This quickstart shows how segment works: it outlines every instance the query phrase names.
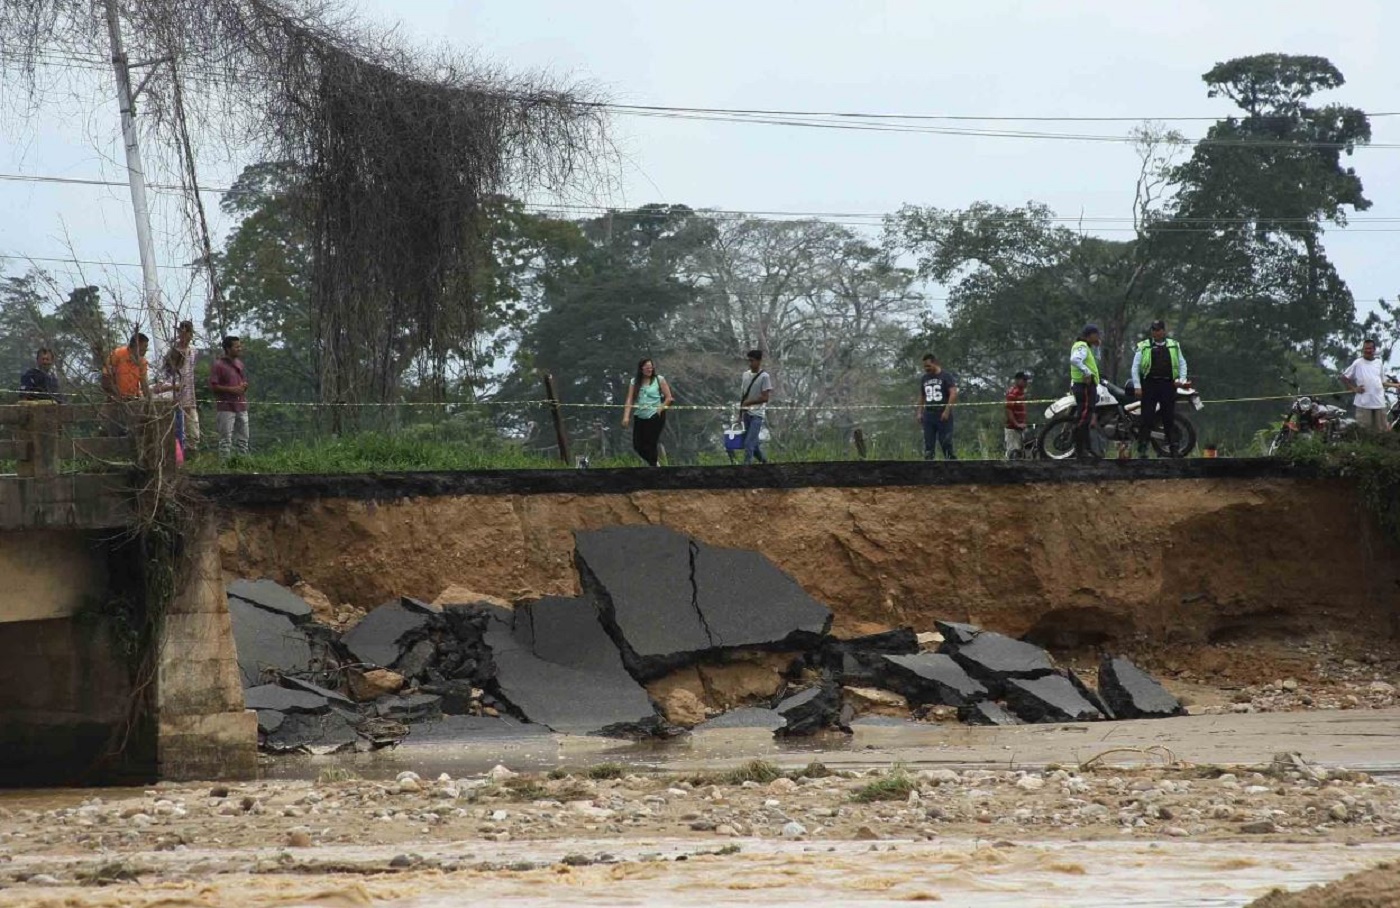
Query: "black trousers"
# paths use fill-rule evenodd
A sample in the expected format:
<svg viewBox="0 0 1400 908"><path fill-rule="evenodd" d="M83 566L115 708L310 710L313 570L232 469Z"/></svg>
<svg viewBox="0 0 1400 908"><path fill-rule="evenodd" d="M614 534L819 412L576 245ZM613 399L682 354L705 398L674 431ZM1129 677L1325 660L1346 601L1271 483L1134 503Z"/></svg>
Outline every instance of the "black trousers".
<svg viewBox="0 0 1400 908"><path fill-rule="evenodd" d="M658 450L660 438L665 426L665 413L660 412L649 418L633 417L633 447L637 454L650 466L657 466L659 458Z"/></svg>
<svg viewBox="0 0 1400 908"><path fill-rule="evenodd" d="M1077 409L1077 416L1073 433L1075 458L1088 458L1093 456L1093 448L1090 435L1095 423L1095 411L1098 399L1098 390L1096 385L1079 382L1074 384L1072 389Z"/></svg>
<svg viewBox="0 0 1400 908"><path fill-rule="evenodd" d="M1163 423L1169 450L1176 451L1174 419L1177 396L1175 384L1170 380L1150 378L1144 381L1142 388L1140 433L1138 443L1140 450L1148 447L1152 431L1159 417Z"/></svg>

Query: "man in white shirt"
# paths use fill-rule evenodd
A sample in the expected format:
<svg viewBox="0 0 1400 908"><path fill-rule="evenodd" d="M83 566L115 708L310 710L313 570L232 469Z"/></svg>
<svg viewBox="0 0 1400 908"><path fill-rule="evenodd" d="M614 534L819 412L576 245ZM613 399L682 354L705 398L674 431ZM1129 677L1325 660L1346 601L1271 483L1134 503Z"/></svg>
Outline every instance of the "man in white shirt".
<svg viewBox="0 0 1400 908"><path fill-rule="evenodd" d="M749 464L756 460L760 463L768 463L767 458L761 448L761 436L766 416L766 408L771 398L773 389L772 379L762 365L763 351L755 349L748 352L749 369L741 378L740 410L744 431L744 463Z"/></svg>
<svg viewBox="0 0 1400 908"><path fill-rule="evenodd" d="M1377 355L1375 340L1368 339L1363 343L1362 356L1351 364L1342 374L1343 383L1354 393L1355 416L1362 429L1379 432L1387 432L1385 387L1400 387L1400 384L1385 382L1383 373L1384 365Z"/></svg>

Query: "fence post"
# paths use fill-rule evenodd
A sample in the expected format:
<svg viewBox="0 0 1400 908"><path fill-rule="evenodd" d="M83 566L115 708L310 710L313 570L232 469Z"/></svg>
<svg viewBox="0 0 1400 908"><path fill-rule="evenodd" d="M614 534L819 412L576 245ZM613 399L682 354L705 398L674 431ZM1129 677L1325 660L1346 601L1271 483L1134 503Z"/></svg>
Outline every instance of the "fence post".
<svg viewBox="0 0 1400 908"><path fill-rule="evenodd" d="M59 474L59 446L62 433L61 415L59 407L53 400L21 402L26 416L16 437L24 443L24 454L17 463L17 475L37 478L52 478Z"/></svg>
<svg viewBox="0 0 1400 908"><path fill-rule="evenodd" d="M864 460L867 456L867 452L866 441L861 427L856 427L853 431L853 440L859 459Z"/></svg>
<svg viewBox="0 0 1400 908"><path fill-rule="evenodd" d="M562 462L566 465L571 464L568 441L553 377L551 373L545 373L543 377L546 397L549 402L555 431L559 455Z"/></svg>

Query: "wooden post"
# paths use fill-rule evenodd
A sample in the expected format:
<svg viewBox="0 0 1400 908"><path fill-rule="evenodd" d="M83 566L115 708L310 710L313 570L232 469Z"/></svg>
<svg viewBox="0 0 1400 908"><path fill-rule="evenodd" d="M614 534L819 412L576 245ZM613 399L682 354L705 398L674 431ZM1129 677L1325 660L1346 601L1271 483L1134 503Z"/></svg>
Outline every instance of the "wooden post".
<svg viewBox="0 0 1400 908"><path fill-rule="evenodd" d="M559 455L562 462L569 466L571 462L567 437L562 417L559 399L556 392L553 378L551 373L544 373L544 383L546 398L550 403L550 408L555 429Z"/></svg>
<svg viewBox="0 0 1400 908"><path fill-rule="evenodd" d="M853 440L859 459L864 460L867 456L867 450L866 441L861 428L857 427L853 430Z"/></svg>

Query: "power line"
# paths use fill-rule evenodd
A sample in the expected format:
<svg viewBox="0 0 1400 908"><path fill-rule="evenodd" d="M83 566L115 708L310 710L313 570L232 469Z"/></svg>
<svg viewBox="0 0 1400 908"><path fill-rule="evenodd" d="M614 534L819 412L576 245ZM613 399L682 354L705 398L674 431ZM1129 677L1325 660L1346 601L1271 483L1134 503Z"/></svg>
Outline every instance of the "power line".
<svg viewBox="0 0 1400 908"><path fill-rule="evenodd" d="M751 210L696 208L692 211L698 216L720 219L770 218L819 220L853 226L881 226L885 218L898 212L840 212L755 209ZM669 210L644 211L613 206L572 203L538 203L526 207L533 213L562 213L623 214L632 218L664 218L673 216ZM0 173L0 182L16 182L125 188L127 184L122 181L50 175ZM1050 223L1090 225L1102 230L1136 232L1136 226L1118 228L1098 225L1135 224L1134 217L1122 215L1069 216L1052 215L1044 219ZM1246 218L1202 217L1176 219L1163 223L1197 225L1226 225L1251 224L1262 221L1272 224L1313 224L1312 218ZM1348 224L1400 224L1400 217L1357 217L1348 219ZM257 192L229 187L200 186L198 192L224 195ZM187 193L188 188L177 184L148 183L148 188L165 192ZM1021 221L1020 216L986 216L978 220L994 223ZM1351 232L1382 232L1378 230L1359 229ZM1176 232L1190 228L1172 227Z"/></svg>
<svg viewBox="0 0 1400 908"><path fill-rule="evenodd" d="M809 117L916 121L989 122L1134 122L1217 122L1224 118L1219 116L1029 115L900 113L838 110L724 107L687 105L635 104L607 101L574 101L575 105L620 111L784 117ZM21 52L41 63L61 68L70 63L81 64L68 67L107 73L110 62L98 54L87 55L47 51ZM186 67L183 71L227 81L236 78L270 79L265 73L241 73L208 67ZM1400 111L1378 111L1365 113L1371 119L1400 116ZM1256 119L1280 119L1276 117L1261 116Z"/></svg>
<svg viewBox="0 0 1400 908"><path fill-rule="evenodd" d="M1110 135L922 125L931 122L1141 122L1152 119L1177 122L1197 121L1218 122L1222 117L1137 118L1096 116L983 116L927 114L886 114L863 112L834 112L749 108L731 108L626 104L614 102L577 100L566 103L629 116L728 123L872 132L1128 144L1138 141L1133 135ZM1164 144L1250 147L1256 149L1279 148L1314 148L1352 151L1359 148L1400 149L1397 143L1360 143L1308 142L1262 139L1188 139L1177 140L1160 139ZM101 58L40 52L27 55L42 65L98 72L107 68ZM186 67L182 70L199 78L231 85L255 81L270 81L269 75ZM1366 115L1373 118L1400 116L1400 112L1382 111Z"/></svg>
<svg viewBox="0 0 1400 908"><path fill-rule="evenodd" d="M9 260L56 263L105 267L120 267L141 268L140 263L90 260L67 257L37 256L10 254L0 254L0 260ZM157 264L156 268L176 270L186 270L204 267L196 264Z"/></svg>

